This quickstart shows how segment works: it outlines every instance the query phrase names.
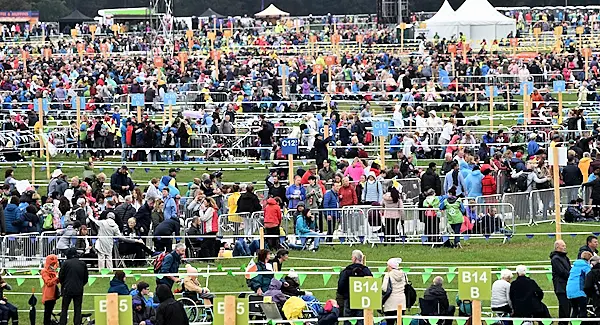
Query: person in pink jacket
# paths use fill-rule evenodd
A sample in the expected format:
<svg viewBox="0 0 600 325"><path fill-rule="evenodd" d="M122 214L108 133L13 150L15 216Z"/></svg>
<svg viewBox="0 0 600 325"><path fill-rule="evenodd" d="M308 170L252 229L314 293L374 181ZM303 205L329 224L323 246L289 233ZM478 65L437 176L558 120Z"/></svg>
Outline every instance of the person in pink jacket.
<svg viewBox="0 0 600 325"><path fill-rule="evenodd" d="M365 174L365 167L362 162L359 158L355 158L353 162L346 170L344 174L344 176L349 176L351 177L353 182L358 182L360 178L360 176Z"/></svg>

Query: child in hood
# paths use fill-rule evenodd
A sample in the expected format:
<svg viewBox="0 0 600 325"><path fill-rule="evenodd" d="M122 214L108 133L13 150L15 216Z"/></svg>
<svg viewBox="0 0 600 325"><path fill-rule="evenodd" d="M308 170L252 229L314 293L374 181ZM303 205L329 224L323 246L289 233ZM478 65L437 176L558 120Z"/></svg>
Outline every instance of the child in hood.
<svg viewBox="0 0 600 325"><path fill-rule="evenodd" d="M40 272L42 278L44 283L42 290L42 303L44 306L44 324L51 324L51 315L57 300L60 298L60 293L58 285L59 281L57 269L59 265L57 255L51 254L46 257L46 261L44 267Z"/></svg>
<svg viewBox="0 0 600 325"><path fill-rule="evenodd" d="M318 325L334 325L338 323L339 311L339 307L336 300L330 298L326 303L324 307L324 313L318 316Z"/></svg>
<svg viewBox="0 0 600 325"><path fill-rule="evenodd" d="M138 297L134 297L132 300L133 312L133 325L152 325L156 323L156 319L154 309L149 307Z"/></svg>

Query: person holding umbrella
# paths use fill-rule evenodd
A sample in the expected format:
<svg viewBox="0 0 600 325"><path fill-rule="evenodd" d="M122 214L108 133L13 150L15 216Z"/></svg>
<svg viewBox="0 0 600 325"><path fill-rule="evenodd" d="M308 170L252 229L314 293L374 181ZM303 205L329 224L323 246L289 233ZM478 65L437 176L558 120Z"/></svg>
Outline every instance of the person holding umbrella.
<svg viewBox="0 0 600 325"><path fill-rule="evenodd" d="M42 303L44 306L44 312L43 325L52 325L51 316L57 300L60 298L60 293L58 285L59 281L58 272L56 271L59 265L57 255L47 255L45 264L40 273L42 277L44 284L42 288Z"/></svg>

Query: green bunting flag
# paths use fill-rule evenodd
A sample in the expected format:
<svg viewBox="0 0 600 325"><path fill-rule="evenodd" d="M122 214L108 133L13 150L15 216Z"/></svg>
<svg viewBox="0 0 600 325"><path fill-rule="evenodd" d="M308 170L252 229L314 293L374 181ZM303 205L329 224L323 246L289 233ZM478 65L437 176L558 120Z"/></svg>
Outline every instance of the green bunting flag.
<svg viewBox="0 0 600 325"><path fill-rule="evenodd" d="M448 267L448 271L447 276L448 282L451 283L456 276L455 271L456 271L456 267Z"/></svg>
<svg viewBox="0 0 600 325"><path fill-rule="evenodd" d="M334 272L338 273L341 272L341 267L334 267L332 268Z"/></svg>
<svg viewBox="0 0 600 325"><path fill-rule="evenodd" d="M430 317L429 320L429 324L434 325L436 325L438 323L439 319L434 317Z"/></svg>
<svg viewBox="0 0 600 325"><path fill-rule="evenodd" d="M513 320L513 325L523 325L521 324L525 321L521 320Z"/></svg>
<svg viewBox="0 0 600 325"><path fill-rule="evenodd" d="M104 268L100 270L100 272L102 275L106 275L110 273L111 273L110 269L108 269Z"/></svg>
<svg viewBox="0 0 600 325"><path fill-rule="evenodd" d="M223 270L222 266L223 265L219 264L218 263L216 271L218 272L222 272Z"/></svg>
<svg viewBox="0 0 600 325"><path fill-rule="evenodd" d="M423 273L422 274L423 283L426 283L431 276L433 271L433 269L431 268L425 268Z"/></svg>
<svg viewBox="0 0 600 325"><path fill-rule="evenodd" d="M407 267L403 268L402 269L405 274L410 272L411 270L411 268Z"/></svg>
<svg viewBox="0 0 600 325"><path fill-rule="evenodd" d="M139 281L141 279L141 275L138 274L134 275L134 277L135 281Z"/></svg>
<svg viewBox="0 0 600 325"><path fill-rule="evenodd" d="M39 269L31 269L30 271L33 276L34 274L34 276L39 274Z"/></svg>
<svg viewBox="0 0 600 325"><path fill-rule="evenodd" d="M296 321L295 320L294 325L302 325L305 324L301 321Z"/></svg>
<svg viewBox="0 0 600 325"><path fill-rule="evenodd" d="M15 269L9 269L8 272L10 274L14 274L18 271Z"/></svg>
<svg viewBox="0 0 600 325"><path fill-rule="evenodd" d="M501 278L501 273L500 272L496 272L494 271L496 274L497 279L500 280Z"/></svg>
<svg viewBox="0 0 600 325"><path fill-rule="evenodd" d="M39 280L40 284L40 288L41 286L43 289L44 283L44 282L42 278L40 276Z"/></svg>
<svg viewBox="0 0 600 325"><path fill-rule="evenodd" d="M386 267L378 267L378 271L381 273L387 272L386 271Z"/></svg>
<svg viewBox="0 0 600 325"><path fill-rule="evenodd" d="M356 325L357 321L356 319L351 319L353 320L349 320L349 323L353 325Z"/></svg>
<svg viewBox="0 0 600 325"><path fill-rule="evenodd" d="M324 273L322 274L324 286L325 284L326 286L332 276L332 274Z"/></svg>
<svg viewBox="0 0 600 325"><path fill-rule="evenodd" d="M240 268L241 271L245 271L247 266L245 265L241 265Z"/></svg>
<svg viewBox="0 0 600 325"><path fill-rule="evenodd" d="M156 274L156 278L161 279L163 279L164 275L162 274Z"/></svg>
<svg viewBox="0 0 600 325"><path fill-rule="evenodd" d="M306 274L298 274L298 277L300 286L302 286L307 276Z"/></svg>
<svg viewBox="0 0 600 325"><path fill-rule="evenodd" d="M25 282L25 278L21 278L19 277L17 278L16 279L17 285L20 286Z"/></svg>
<svg viewBox="0 0 600 325"><path fill-rule="evenodd" d="M271 320L268 321L268 324L271 325L276 325L276 321L271 319Z"/></svg>
<svg viewBox="0 0 600 325"><path fill-rule="evenodd" d="M583 321L579 320L571 320L571 324L574 325L581 325L581 322Z"/></svg>
<svg viewBox="0 0 600 325"><path fill-rule="evenodd" d="M456 320L457 324L458 325L465 325L467 320L465 319L458 319Z"/></svg>
<svg viewBox="0 0 600 325"><path fill-rule="evenodd" d="M127 269L123 271L126 275L130 275L134 272L132 270L128 269Z"/></svg>
<svg viewBox="0 0 600 325"><path fill-rule="evenodd" d="M498 321L497 319L488 319L486 320L485 321L487 325L492 325L499 322Z"/></svg>
<svg viewBox="0 0 600 325"><path fill-rule="evenodd" d="M276 272L274 275L274 277L278 280L282 280L280 279L284 277L284 273L280 272Z"/></svg>
<svg viewBox="0 0 600 325"><path fill-rule="evenodd" d="M234 276L233 271L232 270L228 270L227 273L228 276Z"/></svg>
<svg viewBox="0 0 600 325"><path fill-rule="evenodd" d="M544 319L546 320L542 320L542 324L546 325L550 325L554 322L550 319Z"/></svg>
<svg viewBox="0 0 600 325"><path fill-rule="evenodd" d="M403 317L402 318L402 325L410 325L410 324L412 320L411 318Z"/></svg>
<svg viewBox="0 0 600 325"><path fill-rule="evenodd" d="M548 280L548 281L552 283L553 282L552 279L553 281L552 274L552 268L553 267L550 266L546 267L547 273L546 272L546 276Z"/></svg>
<svg viewBox="0 0 600 325"><path fill-rule="evenodd" d="M95 283L97 279L96 277L95 277L89 277L88 280L88 286L92 286L94 282Z"/></svg>
<svg viewBox="0 0 600 325"><path fill-rule="evenodd" d="M373 320L374 324L377 324L383 321L385 319L382 317L374 317Z"/></svg>
<svg viewBox="0 0 600 325"><path fill-rule="evenodd" d="M378 272L374 272L373 275L374 278L381 278L383 274L383 273Z"/></svg>

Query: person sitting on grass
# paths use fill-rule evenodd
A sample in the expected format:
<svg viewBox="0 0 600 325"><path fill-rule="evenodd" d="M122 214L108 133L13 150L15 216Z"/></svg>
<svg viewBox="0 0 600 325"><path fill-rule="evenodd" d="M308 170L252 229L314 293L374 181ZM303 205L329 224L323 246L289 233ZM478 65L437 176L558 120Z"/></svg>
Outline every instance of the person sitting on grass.
<svg viewBox="0 0 600 325"><path fill-rule="evenodd" d="M156 320L155 312L153 308L148 307L143 300L138 297L134 297L132 300L133 312L133 325L150 325L155 324Z"/></svg>
<svg viewBox="0 0 600 325"><path fill-rule="evenodd" d="M129 294L135 299L137 298L144 301L145 305L150 308L154 308L154 309L158 307L158 303L154 302L153 295L150 291L150 285L144 281L140 281L139 283L132 285L132 289Z"/></svg>
<svg viewBox="0 0 600 325"><path fill-rule="evenodd" d="M17 325L19 321L18 320L18 311L17 307L12 304L8 301L4 295L4 290L12 290L12 288L0 275L0 321L4 324L8 324L8 320L12 318L12 324Z"/></svg>

